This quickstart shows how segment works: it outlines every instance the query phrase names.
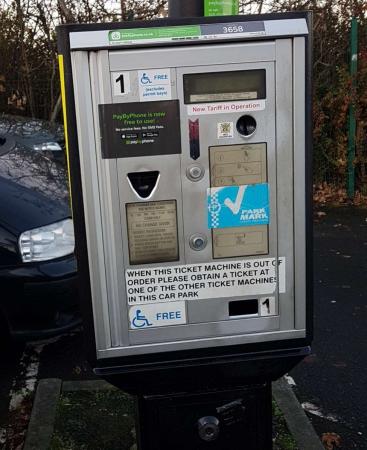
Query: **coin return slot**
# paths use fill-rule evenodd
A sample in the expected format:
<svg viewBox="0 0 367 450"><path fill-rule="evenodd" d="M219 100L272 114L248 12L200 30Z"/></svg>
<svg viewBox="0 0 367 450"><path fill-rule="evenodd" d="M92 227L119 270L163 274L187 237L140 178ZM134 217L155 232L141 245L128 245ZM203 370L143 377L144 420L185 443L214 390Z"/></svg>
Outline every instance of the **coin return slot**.
<svg viewBox="0 0 367 450"><path fill-rule="evenodd" d="M158 182L159 176L159 171L148 171L144 172L136 172L127 174L130 185L140 198L148 198L156 186Z"/></svg>
<svg viewBox="0 0 367 450"><path fill-rule="evenodd" d="M229 302L229 316L231 317L240 316L257 315L258 313L258 300L256 299L249 299L251 300L247 300L235 301Z"/></svg>

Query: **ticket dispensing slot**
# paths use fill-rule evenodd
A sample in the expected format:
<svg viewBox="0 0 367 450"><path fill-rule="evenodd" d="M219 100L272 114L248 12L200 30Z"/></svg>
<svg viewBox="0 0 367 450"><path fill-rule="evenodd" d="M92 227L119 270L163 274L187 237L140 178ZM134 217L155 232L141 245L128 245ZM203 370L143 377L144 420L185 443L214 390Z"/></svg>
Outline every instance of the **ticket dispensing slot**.
<svg viewBox="0 0 367 450"><path fill-rule="evenodd" d="M256 299L251 299L247 300L233 301L228 303L229 315L230 318L233 318L237 316L257 316L258 314L258 300Z"/></svg>

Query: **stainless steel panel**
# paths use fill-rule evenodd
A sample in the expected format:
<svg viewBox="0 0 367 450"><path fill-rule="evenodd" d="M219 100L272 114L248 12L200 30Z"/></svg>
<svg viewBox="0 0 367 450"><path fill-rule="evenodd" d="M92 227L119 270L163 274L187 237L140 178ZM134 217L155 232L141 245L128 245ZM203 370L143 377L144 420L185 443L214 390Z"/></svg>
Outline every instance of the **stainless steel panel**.
<svg viewBox="0 0 367 450"><path fill-rule="evenodd" d="M111 49L109 53L110 68L111 72L123 70L134 70L165 67L180 67L191 66L194 64L208 66L218 64L218 52L220 52L220 61L222 69L228 64L264 61L273 61L275 58L275 42L256 42L249 44L227 44L206 46L184 47L152 49L148 50L129 50L121 51ZM200 58L193 58L193 52L198 55L200 52Z"/></svg>
<svg viewBox="0 0 367 450"><path fill-rule="evenodd" d="M131 345L139 345L149 343L158 343L162 342L162 330L166 341L176 341L186 339L201 339L211 337L216 337L230 335L245 335L249 333L260 333L273 331L279 329L279 316L272 317L261 317L242 319L225 320L207 323L196 323L190 324L189 328L185 325L170 326L138 330L131 331Z"/></svg>
<svg viewBox="0 0 367 450"><path fill-rule="evenodd" d="M95 150L97 157L98 182L100 191L100 208L102 220L102 235L104 247L105 263L105 271L107 282L108 303L111 332L111 346L128 345L127 321L127 312L126 305L121 300L121 293L124 288L124 273L121 269L123 262L123 253L127 251L123 249L123 242L121 238L120 204L119 193L116 187L118 183L117 166L115 160L101 159L100 133L98 111L98 104L111 103L111 86L108 65L108 54L105 50L97 53L90 53L90 66L92 93L94 122L88 124L95 136L96 145ZM95 243L90 242L90 247Z"/></svg>
<svg viewBox="0 0 367 450"><path fill-rule="evenodd" d="M293 132L292 125L293 103L292 44L292 39L276 40L276 52L277 56L276 71L276 99L277 103L276 118L277 158L277 215L276 219L278 224L278 254L286 257L286 292L279 295L279 309L281 321L281 329L290 329L294 327L294 313L295 309L294 300L294 237L293 184L294 180L293 175Z"/></svg>
<svg viewBox="0 0 367 450"><path fill-rule="evenodd" d="M306 319L306 268L305 264L306 258L306 244L305 240L306 234L305 201L306 196L305 189L305 141L306 137L305 130L305 64L306 57L305 52L305 38L295 38L293 46L293 56L294 60L293 73L294 107L293 117L294 133L294 204L295 250L294 268L295 274L295 283L296 289L295 294L296 300L295 323L295 328L300 329L305 327Z"/></svg>
<svg viewBox="0 0 367 450"><path fill-rule="evenodd" d="M181 138L183 151L181 161L182 184L183 188L185 228L185 252L187 256L187 263L205 262L213 260L213 249L211 243L211 232L207 225L207 189L210 185L209 165L209 147L223 145L223 139L217 137L217 123L222 122L233 122L234 126L239 117L245 113L236 112L193 116L188 115L187 106L181 101L181 113L182 133ZM225 138L226 145L267 143L268 180L270 187L270 221L272 225L269 229L269 256L277 256L276 191L276 159L275 136L275 108L274 63L254 63L252 64L234 64L230 66L191 67L177 69L177 83L178 93L183 93L182 75L188 73L204 73L209 71L238 70L267 69L266 84L267 97L264 110L257 110L250 113L255 119L257 123L257 128L254 134L246 138L235 132L233 138ZM200 133L200 145L201 149L200 158L196 161L205 169L205 176L198 182L193 182L185 176L186 169L193 163L189 151L189 130L188 119L199 119ZM199 252L192 250L188 244L190 235L198 233L207 237L208 245L204 250ZM193 216L191 212L193 210L197 213Z"/></svg>
<svg viewBox="0 0 367 450"><path fill-rule="evenodd" d="M190 323L215 322L229 319L229 301L246 300L254 299L258 300L258 296L244 296L231 298L231 300L220 298L188 302L188 314ZM260 306L259 308L259 314L255 314L244 316L233 316L235 320L250 319L248 318L260 317Z"/></svg>
<svg viewBox="0 0 367 450"><path fill-rule="evenodd" d="M149 201L177 200L177 216L178 236L179 256L178 263L185 263L185 258L183 238L182 197L182 192L180 174L180 155L162 155L142 158L122 158L117 160L118 174L118 182L116 185L120 193L121 219L121 230L123 242L128 242L128 236L126 216L126 204L139 202L144 203L147 199L141 199L132 188L128 180L127 174L131 172L156 171L160 172L159 180L154 192L150 195ZM145 265L131 265L130 263L128 251L124 251L124 261L121 267L121 271L130 267L136 268ZM171 265L177 263L168 262L158 262L149 264L151 266ZM120 302L126 302L126 297L125 288L120 294Z"/></svg>
<svg viewBox="0 0 367 450"><path fill-rule="evenodd" d="M250 333L246 335L224 336L214 336L204 339L192 339L188 338L183 341L173 341L161 344L146 344L136 345L126 348L117 348L98 351L97 357L101 359L122 356L157 353L163 351L170 351L196 349L212 347L216 347L264 342L278 340L304 338L306 334L304 330L297 330L293 331L282 331L254 333Z"/></svg>
<svg viewBox="0 0 367 450"><path fill-rule="evenodd" d="M96 148L93 129L94 122L89 67L88 52L79 52L72 54L72 64L76 114L78 129L78 137L83 196L89 264L95 334L97 350L111 347L110 322L107 294L107 283L105 271L105 261L102 237L103 233L103 227L99 201L100 197L99 184L92 181L98 180L97 157L95 151L89 151Z"/></svg>
<svg viewBox="0 0 367 450"><path fill-rule="evenodd" d="M285 36L308 35L308 29L307 24L305 19L301 18L299 19L295 19L287 20L289 19L275 20L264 21L266 33L267 36Z"/></svg>
<svg viewBox="0 0 367 450"><path fill-rule="evenodd" d="M304 209L304 104L304 38L296 38L293 46L292 39L283 39L271 42L201 46L143 50L107 51L73 53L73 72L84 197L98 358L255 342L301 337L305 336ZM258 172L262 181L269 181L270 188L269 257L286 257L286 293L274 293L279 306L279 316L228 318L228 301L236 297L187 301L189 324L129 331L124 271L128 268L150 267L174 264L170 262L163 263L131 265L129 260L126 204L146 202L132 188L127 177L128 172L160 171L159 182L147 201L175 200L177 204L177 216L179 259L174 265L214 261L211 240L211 232L207 225L207 189L210 185L209 148L213 146L259 144L266 143L267 171L262 161L247 161L256 178L240 179L247 183L258 182ZM139 98L137 69L170 68L172 99L180 99L182 154L113 159L101 159L98 104L105 103L138 102ZM218 122L235 122L243 113L226 113L191 116L184 102L182 77L183 73L235 70L265 69L267 77L265 108L250 112L257 122L257 128L254 134L246 138L234 132L233 136L224 139L217 134ZM189 157L189 119L199 119L201 155L196 161ZM120 71L129 72L131 86L129 94L123 96L114 94L112 72ZM249 245L258 246L264 229L260 227L247 227ZM197 251L190 247L190 238L194 235L203 235L209 243L203 250ZM218 246L236 243L236 229L230 229L219 237ZM195 181L186 175L193 164L203 169L203 177ZM235 169L228 166L231 176ZM299 65L293 70L293 62Z"/></svg>

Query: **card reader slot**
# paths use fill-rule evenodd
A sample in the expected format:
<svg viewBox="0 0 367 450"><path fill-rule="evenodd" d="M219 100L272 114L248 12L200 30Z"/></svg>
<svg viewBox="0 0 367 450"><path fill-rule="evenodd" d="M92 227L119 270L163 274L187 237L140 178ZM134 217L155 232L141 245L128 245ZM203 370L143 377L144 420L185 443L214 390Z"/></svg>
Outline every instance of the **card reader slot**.
<svg viewBox="0 0 367 450"><path fill-rule="evenodd" d="M258 300L256 299L248 299L250 300L245 300L233 301L229 302L228 306L229 310L229 316L231 317L240 316L253 315L257 315L258 313Z"/></svg>
<svg viewBox="0 0 367 450"><path fill-rule="evenodd" d="M192 159L197 160L200 156L200 140L199 133L200 135L199 126L199 119L191 120L189 118L189 136L190 152L190 156Z"/></svg>

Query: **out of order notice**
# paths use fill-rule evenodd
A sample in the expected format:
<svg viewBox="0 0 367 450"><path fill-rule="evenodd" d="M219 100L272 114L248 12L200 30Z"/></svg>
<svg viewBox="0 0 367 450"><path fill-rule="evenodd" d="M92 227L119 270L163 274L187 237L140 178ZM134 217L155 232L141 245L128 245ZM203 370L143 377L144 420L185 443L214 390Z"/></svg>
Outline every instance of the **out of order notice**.
<svg viewBox="0 0 367 450"><path fill-rule="evenodd" d="M127 269L125 273L127 297L129 305L184 300L197 300L209 298L231 297L253 295L265 295L273 293L278 289L280 293L285 292L285 257L280 257L277 264L276 258L264 258L248 260L221 262L211 262L198 264L167 266L133 269Z"/></svg>

